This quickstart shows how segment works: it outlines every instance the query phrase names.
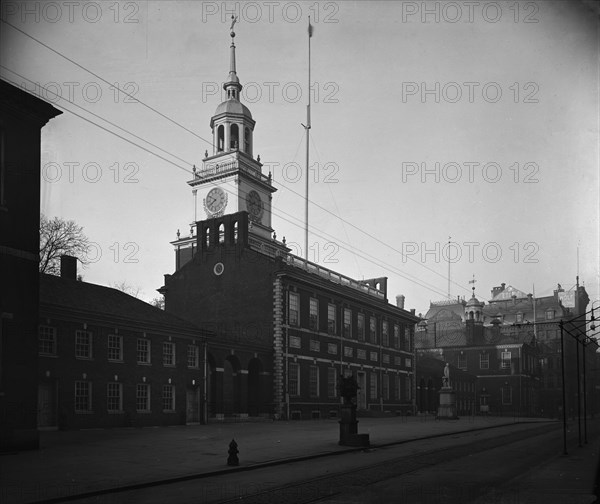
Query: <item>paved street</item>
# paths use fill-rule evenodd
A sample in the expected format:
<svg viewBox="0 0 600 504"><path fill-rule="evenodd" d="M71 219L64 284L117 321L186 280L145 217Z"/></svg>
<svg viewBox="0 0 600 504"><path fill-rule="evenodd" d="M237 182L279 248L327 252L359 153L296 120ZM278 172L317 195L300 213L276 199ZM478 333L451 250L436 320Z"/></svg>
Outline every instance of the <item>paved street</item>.
<svg viewBox="0 0 600 504"><path fill-rule="evenodd" d="M324 475L322 467L336 468L331 457L348 452L335 460L355 460L360 450L349 450L338 445L338 423L334 420L313 421L211 424L206 426L181 426L165 428L123 429L58 432L42 433L42 449L36 452L24 452L1 456L2 502L31 502L134 485L143 488L150 484L171 479L184 480L223 476L222 488L231 489L231 482L241 481L241 474L260 486L256 471L266 464L279 468L283 462L299 458L311 459L305 465ZM380 448L371 452L387 457L385 444L400 443L425 437L430 447L439 448L463 432L485 433L492 437L502 432L500 426L516 424L516 429L529 429L536 426L550 428L559 426L546 421L506 418L465 418L455 421L436 421L430 417L410 418L361 419L358 432L369 433L373 445ZM233 437L239 443L240 468L229 468L226 464L228 444ZM560 430L555 430L553 452L560 453ZM94 502L119 502L114 495L109 494ZM593 481L593 471L590 467L585 476L587 482ZM286 464L286 472L295 464Z"/></svg>

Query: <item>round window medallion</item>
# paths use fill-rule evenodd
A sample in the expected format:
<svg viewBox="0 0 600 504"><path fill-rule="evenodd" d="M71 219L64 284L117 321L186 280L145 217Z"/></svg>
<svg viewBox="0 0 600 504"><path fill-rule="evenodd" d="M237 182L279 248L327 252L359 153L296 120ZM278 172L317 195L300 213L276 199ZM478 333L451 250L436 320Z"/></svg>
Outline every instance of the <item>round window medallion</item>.
<svg viewBox="0 0 600 504"><path fill-rule="evenodd" d="M213 269L215 275L220 276L224 271L224 267L223 263L219 262L220 263L216 263Z"/></svg>

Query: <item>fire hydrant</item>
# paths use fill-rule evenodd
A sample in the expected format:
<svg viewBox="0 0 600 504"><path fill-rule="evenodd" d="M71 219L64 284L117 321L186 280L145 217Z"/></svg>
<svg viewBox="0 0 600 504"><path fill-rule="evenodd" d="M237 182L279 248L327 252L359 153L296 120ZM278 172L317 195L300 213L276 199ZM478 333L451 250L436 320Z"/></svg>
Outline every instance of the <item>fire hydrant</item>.
<svg viewBox="0 0 600 504"><path fill-rule="evenodd" d="M229 456L227 460L227 465L230 466L238 466L239 464L239 460L237 454L239 453L238 446L235 440L233 438L231 442L230 441L228 452Z"/></svg>

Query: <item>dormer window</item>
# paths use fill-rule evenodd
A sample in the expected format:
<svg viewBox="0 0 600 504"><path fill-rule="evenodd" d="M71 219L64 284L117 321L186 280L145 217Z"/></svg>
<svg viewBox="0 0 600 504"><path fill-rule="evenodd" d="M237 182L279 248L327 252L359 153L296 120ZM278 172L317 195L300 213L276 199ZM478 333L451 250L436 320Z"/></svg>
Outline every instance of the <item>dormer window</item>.
<svg viewBox="0 0 600 504"><path fill-rule="evenodd" d="M547 310L546 311L546 320L551 320L555 318L555 310L553 309L549 309Z"/></svg>
<svg viewBox="0 0 600 504"><path fill-rule="evenodd" d="M518 312L516 315L516 323L522 323L523 321L523 314L522 312Z"/></svg>

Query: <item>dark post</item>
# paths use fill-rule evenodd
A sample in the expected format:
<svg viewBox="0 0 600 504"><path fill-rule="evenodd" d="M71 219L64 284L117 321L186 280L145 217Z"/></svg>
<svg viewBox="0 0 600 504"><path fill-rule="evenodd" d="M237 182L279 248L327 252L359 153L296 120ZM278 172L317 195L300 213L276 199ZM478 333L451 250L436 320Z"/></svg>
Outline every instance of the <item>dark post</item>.
<svg viewBox="0 0 600 504"><path fill-rule="evenodd" d="M576 341L576 345L577 377L577 390L578 412L578 446L580 447L582 446L581 427L581 408L580 385L580 369L579 346L579 341L578 337L574 336Z"/></svg>
<svg viewBox="0 0 600 504"><path fill-rule="evenodd" d="M587 394L586 381L586 344L582 341L583 353L583 392L584 424L584 443L586 444L588 443L587 438L587 402L586 398Z"/></svg>
<svg viewBox="0 0 600 504"><path fill-rule="evenodd" d="M562 319L559 324L560 325L561 345L561 364L562 386L562 392L563 414L563 454L568 455L567 448L566 433L567 429L566 414L566 403L565 382L564 359L564 324Z"/></svg>

